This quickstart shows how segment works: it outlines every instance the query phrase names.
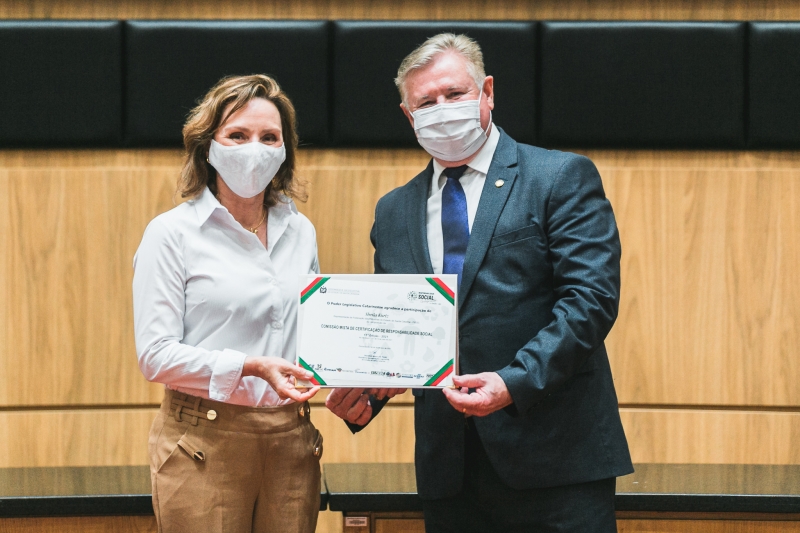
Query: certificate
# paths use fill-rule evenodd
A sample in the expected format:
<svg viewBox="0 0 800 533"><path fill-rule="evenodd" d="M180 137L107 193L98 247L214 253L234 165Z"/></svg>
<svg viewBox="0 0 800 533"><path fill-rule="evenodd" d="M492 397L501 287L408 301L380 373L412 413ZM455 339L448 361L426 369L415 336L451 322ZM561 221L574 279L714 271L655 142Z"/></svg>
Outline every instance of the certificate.
<svg viewBox="0 0 800 533"><path fill-rule="evenodd" d="M452 385L452 377L457 367L457 275L347 275L301 276L298 312L297 364L313 373L312 384L327 387L414 388L440 388Z"/></svg>

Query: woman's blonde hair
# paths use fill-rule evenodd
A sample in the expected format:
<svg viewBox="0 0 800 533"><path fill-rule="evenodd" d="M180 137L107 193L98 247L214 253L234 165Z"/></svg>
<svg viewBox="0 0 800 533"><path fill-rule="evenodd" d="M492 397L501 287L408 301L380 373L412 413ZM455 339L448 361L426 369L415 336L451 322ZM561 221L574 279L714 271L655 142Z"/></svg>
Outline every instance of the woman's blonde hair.
<svg viewBox="0 0 800 533"><path fill-rule="evenodd" d="M177 188L182 198L193 198L199 196L207 185L216 196L218 192L216 184L216 170L208 163L207 156L211 141L218 128L234 113L245 106L255 98L262 98L270 101L276 106L280 114L283 140L287 157L265 191L264 206L270 207L280 201L283 195L305 201L306 195L302 184L295 179L295 167L298 142L295 110L290 100L275 80L267 75L254 75L225 77L212 87L199 104L191 111L183 128L183 136L186 153Z"/></svg>

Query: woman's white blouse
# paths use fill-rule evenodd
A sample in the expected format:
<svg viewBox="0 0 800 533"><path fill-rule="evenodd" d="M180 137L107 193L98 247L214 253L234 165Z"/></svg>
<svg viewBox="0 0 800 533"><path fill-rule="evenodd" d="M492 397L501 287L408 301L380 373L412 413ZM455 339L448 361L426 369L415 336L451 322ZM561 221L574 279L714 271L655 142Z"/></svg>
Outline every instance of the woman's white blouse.
<svg viewBox="0 0 800 533"><path fill-rule="evenodd" d="M139 365L145 377L180 392L235 404L253 406L274 406L281 402L274 390L261 378L241 376L245 356L274 356L294 362L296 346L296 320L300 275L319 273L315 228L290 200L269 209L266 249L256 235L244 229L207 188L200 196L158 216L148 225L134 259L133 296L135 339Z"/></svg>

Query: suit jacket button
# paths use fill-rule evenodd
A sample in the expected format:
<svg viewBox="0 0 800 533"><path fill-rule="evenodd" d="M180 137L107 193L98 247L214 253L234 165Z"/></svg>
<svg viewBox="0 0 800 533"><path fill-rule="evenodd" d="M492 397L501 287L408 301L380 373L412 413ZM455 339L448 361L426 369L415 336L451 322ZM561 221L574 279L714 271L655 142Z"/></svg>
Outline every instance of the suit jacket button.
<svg viewBox="0 0 800 533"><path fill-rule="evenodd" d="M498 188L502 187L504 184L504 180L500 179L499 179L495 182L495 186Z"/></svg>

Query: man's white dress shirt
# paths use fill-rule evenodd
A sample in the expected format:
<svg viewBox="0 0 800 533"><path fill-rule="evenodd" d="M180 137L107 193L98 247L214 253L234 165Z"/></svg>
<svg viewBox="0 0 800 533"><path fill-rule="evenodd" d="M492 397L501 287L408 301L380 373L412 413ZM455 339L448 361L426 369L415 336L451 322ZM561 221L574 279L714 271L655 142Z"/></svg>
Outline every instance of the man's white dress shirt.
<svg viewBox="0 0 800 533"><path fill-rule="evenodd" d="M274 406L282 402L266 381L253 376L241 377L245 356L274 356L294 362L296 346L296 317L300 275L319 273L315 228L290 200L269 208L266 249L256 235L243 228L207 188L197 199L188 201L157 217L149 224L134 258L133 294L135 339L140 369L148 380L159 382L177 391L215 400L247 406Z"/></svg>
<svg viewBox="0 0 800 533"><path fill-rule="evenodd" d="M492 123L490 133L487 140L470 163L459 181L465 192L468 214L468 222L470 233L490 165L500 137L498 129ZM442 190L447 180L443 172L445 167L433 159L433 173L427 206L427 238L431 263L435 274L441 274L443 269L443 237L441 223Z"/></svg>

